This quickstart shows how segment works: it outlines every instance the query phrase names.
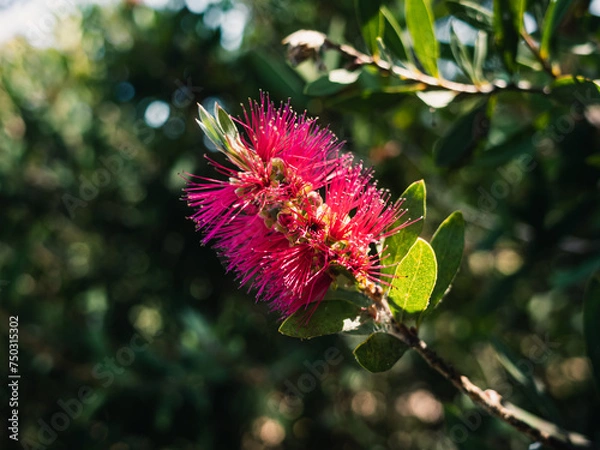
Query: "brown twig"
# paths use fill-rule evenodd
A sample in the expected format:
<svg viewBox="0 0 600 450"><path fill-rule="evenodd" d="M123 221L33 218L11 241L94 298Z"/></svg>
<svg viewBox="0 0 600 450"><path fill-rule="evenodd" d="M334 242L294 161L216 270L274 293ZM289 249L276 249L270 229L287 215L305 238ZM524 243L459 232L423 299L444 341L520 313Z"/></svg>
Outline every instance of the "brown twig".
<svg viewBox="0 0 600 450"><path fill-rule="evenodd" d="M476 385L466 376L457 371L453 366L439 356L436 352L429 348L425 342L419 338L415 330L407 328L403 323L399 323L394 319L386 300L379 300L378 305L379 313L383 315L389 323L391 328L388 332L395 336L419 354L427 364L438 372L459 390L468 396L471 400L489 413L509 424L532 439L554 449L567 450L591 448L591 442L582 435L561 430L555 425L542 421L545 425L546 430L532 425L517 416L519 409L513 405L503 401L501 396L495 390L488 390L484 391Z"/></svg>
<svg viewBox="0 0 600 450"><path fill-rule="evenodd" d="M540 50L538 46L531 37L531 36L524 31L521 31L521 36L527 46L531 52L540 63L543 68L552 78L556 78L561 75L559 68L554 69L550 62L541 55Z"/></svg>
<svg viewBox="0 0 600 450"><path fill-rule="evenodd" d="M533 87L527 84L509 84L502 80L475 85L455 82L439 77L433 77L416 70L412 70L396 65L390 63L363 53L348 45L335 43L326 38L324 39L324 48L333 49L352 59L354 65L359 66L369 65L377 67L379 70L396 75L402 79L415 81L423 84L425 89L428 87L446 89L460 93L471 94L490 94L497 91L506 90L540 94L548 94L549 90L545 88Z"/></svg>

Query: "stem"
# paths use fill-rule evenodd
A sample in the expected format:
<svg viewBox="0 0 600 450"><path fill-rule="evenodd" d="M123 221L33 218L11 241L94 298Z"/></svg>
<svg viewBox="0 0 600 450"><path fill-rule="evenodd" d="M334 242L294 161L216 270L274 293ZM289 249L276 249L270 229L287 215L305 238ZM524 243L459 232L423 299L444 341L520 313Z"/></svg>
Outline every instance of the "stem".
<svg viewBox="0 0 600 450"><path fill-rule="evenodd" d="M542 66L544 70L553 78L556 78L561 75L560 71L557 67L556 72L555 70L547 59L543 58L539 50L539 48L529 34L524 31L520 33L525 43L531 52Z"/></svg>
<svg viewBox="0 0 600 450"><path fill-rule="evenodd" d="M546 430L534 426L518 417L519 410L514 406L504 402L500 394L493 390L484 391L476 385L466 376L457 371L454 367L439 356L436 352L429 348L425 342L418 337L415 330L407 328L404 324L396 322L385 302L379 304L386 307L388 311L383 311L391 321L392 329L388 332L398 338L415 351L424 359L427 364L438 372L458 389L489 413L509 424L535 441L555 449L591 448L591 444L585 437L575 433L566 432L559 429L556 425L544 422Z"/></svg>
<svg viewBox="0 0 600 450"><path fill-rule="evenodd" d="M457 389L467 395L472 401L480 406L489 413L509 424L535 441L552 448L561 450L592 449L592 443L584 436L577 433L568 432L549 422L536 418L538 423L537 427L518 417L528 414L517 407L503 400L499 393L491 389L484 391L470 380L467 376L463 375L434 351L428 347L426 343L418 337L416 330L410 329L395 319L386 300L381 287L373 283L368 283L362 290L364 294L372 300L377 313L375 317L382 323L388 323L390 327L387 332L396 337L418 353L424 359L426 363L454 385Z"/></svg>
<svg viewBox="0 0 600 450"><path fill-rule="evenodd" d="M383 71L396 75L402 79L415 81L423 84L423 90L428 87L439 88L450 90L460 93L473 94L489 94L501 90L508 90L529 93L544 94L548 94L549 90L545 88L533 87L527 83L515 84L509 84L501 80L476 85L460 83L451 81L441 78L432 77L417 70L410 70L373 57L363 53L348 45L335 43L326 38L323 47L336 50L344 55L353 59L354 64L358 66L367 65L372 65Z"/></svg>

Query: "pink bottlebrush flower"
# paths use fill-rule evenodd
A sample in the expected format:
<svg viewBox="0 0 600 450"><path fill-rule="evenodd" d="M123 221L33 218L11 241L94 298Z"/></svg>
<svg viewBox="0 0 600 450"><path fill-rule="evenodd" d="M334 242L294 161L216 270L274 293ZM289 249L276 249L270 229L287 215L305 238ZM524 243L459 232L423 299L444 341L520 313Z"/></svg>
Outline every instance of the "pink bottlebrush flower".
<svg viewBox="0 0 600 450"><path fill-rule="evenodd" d="M227 268L235 273L242 284L256 289L258 297L270 303L273 308L287 315L321 300L337 274L343 271L352 276L360 283L380 281L379 256L370 251L371 246L406 224L392 228L404 211L400 209L401 201L389 205L389 194L377 188L369 171L353 163L352 156L340 154L341 145L332 133L318 127L313 119L296 115L288 104L277 108L264 97L260 103L252 103L242 119L237 120L245 135L240 135L234 122L220 107L216 106L214 119L201 107L199 124L221 152L225 154L234 167L228 167L210 160L211 164L228 179L224 180L190 176L185 189L185 200L196 210L191 217L205 234L203 244L213 241Z"/></svg>

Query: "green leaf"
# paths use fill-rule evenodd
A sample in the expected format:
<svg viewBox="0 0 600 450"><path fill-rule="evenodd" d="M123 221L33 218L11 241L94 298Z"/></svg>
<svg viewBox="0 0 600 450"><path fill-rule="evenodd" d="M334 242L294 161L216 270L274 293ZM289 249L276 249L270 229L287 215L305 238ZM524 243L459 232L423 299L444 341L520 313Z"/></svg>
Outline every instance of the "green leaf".
<svg viewBox="0 0 600 450"><path fill-rule="evenodd" d="M597 272L588 283L584 297L583 313L584 331L584 335L587 347L587 353L592 365L595 377L597 391L600 395L600 328L599 324L600 320L600 272Z"/></svg>
<svg viewBox="0 0 600 450"><path fill-rule="evenodd" d="M531 365L531 361L516 354L507 346L499 340L494 339L492 342L498 356L499 361L512 378L521 386L524 393L535 406L540 413L549 418L556 424L560 424L561 420L560 414L555 404L544 393L540 388L533 377L529 369L527 375L521 368L526 363ZM543 349L547 351L550 349Z"/></svg>
<svg viewBox="0 0 600 450"><path fill-rule="evenodd" d="M523 154L529 153L533 153L534 149L534 145L532 141L532 137L536 131L531 127L527 127L511 136L505 141L499 144L484 150L475 160L473 166L483 168L498 167Z"/></svg>
<svg viewBox="0 0 600 450"><path fill-rule="evenodd" d="M472 81L475 79L474 68L468 51L457 35L452 24L450 28L451 41L450 41L452 53L457 64L469 79Z"/></svg>
<svg viewBox="0 0 600 450"><path fill-rule="evenodd" d="M383 6L380 9L384 27L383 38L387 48L401 61L408 61L413 66L415 66L414 58L409 46L405 41L402 30L400 26L391 12L387 7Z"/></svg>
<svg viewBox="0 0 600 450"><path fill-rule="evenodd" d="M304 93L311 96L325 96L335 94L346 88L357 81L360 75L360 71L350 71L343 69L337 69L331 71L327 74L308 84L305 88Z"/></svg>
<svg viewBox="0 0 600 450"><path fill-rule="evenodd" d="M402 206L407 211L394 226L398 226L408 220L413 220L421 217L424 218L402 229L385 239L383 245L385 256L382 261L382 265L387 266L381 271L386 274L394 274L398 263L403 259L413 245L423 229L423 224L426 213L426 189L424 180L420 180L411 184L400 197L405 199Z"/></svg>
<svg viewBox="0 0 600 450"><path fill-rule="evenodd" d="M263 50L252 50L242 59L243 63L252 67L258 78L258 82L262 85L269 86L270 94L273 96L278 95L283 98L289 96L294 98L295 102L306 102L307 98L303 96L302 92L306 83L300 76L290 65L283 62L283 58L278 58Z"/></svg>
<svg viewBox="0 0 600 450"><path fill-rule="evenodd" d="M487 56L488 36L486 32L482 31L478 31L476 41L475 40L474 53L473 63L474 69L474 82L478 84L482 83L486 81L483 70L485 62Z"/></svg>
<svg viewBox="0 0 600 450"><path fill-rule="evenodd" d="M514 72L516 65L516 57L520 35L523 25L523 17L525 5L525 0L494 0L494 27L496 42L500 50L507 69L510 73Z"/></svg>
<svg viewBox="0 0 600 450"><path fill-rule="evenodd" d="M219 126L223 133L233 139L234 139L239 135L237 128L234 123L229 114L217 103L215 103L215 116L217 119Z"/></svg>
<svg viewBox="0 0 600 450"><path fill-rule="evenodd" d="M493 31L493 16L492 11L474 2L462 0L447 0L446 5L451 14L457 18L471 25L476 29L491 32Z"/></svg>
<svg viewBox="0 0 600 450"><path fill-rule="evenodd" d="M464 247L464 240L465 224L463 216L460 211L455 211L441 224L435 233L431 241L431 245L435 253L438 266L436 283L431 295L430 304L432 308L436 307L443 297L451 284L459 268L463 253Z"/></svg>
<svg viewBox="0 0 600 450"><path fill-rule="evenodd" d="M353 353L358 363L367 370L374 373L383 372L389 370L403 355L407 351L409 347L394 336L384 333L374 333L361 344L354 349Z"/></svg>
<svg viewBox="0 0 600 450"><path fill-rule="evenodd" d="M436 143L434 147L434 160L437 165L441 167L448 167L457 166L469 156L477 146L483 137L485 137L489 131L489 121L487 117L487 102L482 103L458 119L450 130L440 139Z"/></svg>
<svg viewBox="0 0 600 450"><path fill-rule="evenodd" d="M405 13L407 26L411 36L414 51L419 61L426 72L434 77L438 76L437 60L439 56L439 45L434 32L434 19L429 0L405 0Z"/></svg>
<svg viewBox="0 0 600 450"><path fill-rule="evenodd" d="M421 313L428 307L431 294L434 288L437 276L437 263L434 251L429 243L419 237L407 254L397 267L388 298L391 309L398 320L402 321L404 313L413 314Z"/></svg>
<svg viewBox="0 0 600 450"><path fill-rule="evenodd" d="M344 331L345 326L347 329L351 322L356 322L361 315L362 309L360 306L341 300L333 300L329 301L323 301L313 310L313 306L309 305L307 309L298 311L284 320L279 329L279 332L288 336L304 339L308 339L320 336L334 334Z"/></svg>
<svg viewBox="0 0 600 450"><path fill-rule="evenodd" d="M383 27L383 19L379 13L380 7L383 3L383 0L355 0L355 7L362 34L368 49L373 55L378 55L377 37L381 36L381 31Z"/></svg>
<svg viewBox="0 0 600 450"><path fill-rule="evenodd" d="M572 2L569 0L551 0L545 15L542 32L542 36L540 46L540 56L544 59L548 59L550 55L550 48L556 31L560 23L564 17L569 7Z"/></svg>
<svg viewBox="0 0 600 450"><path fill-rule="evenodd" d="M341 300L354 304L360 307L366 307L371 306L373 302L367 297L363 294L355 290L348 290L341 288L330 287L327 292L324 298L324 301Z"/></svg>
<svg viewBox="0 0 600 450"><path fill-rule="evenodd" d="M206 135L215 145L220 151L225 152L225 143L223 138L223 134L218 124L215 119L202 105L198 104L200 118L197 122Z"/></svg>
<svg viewBox="0 0 600 450"><path fill-rule="evenodd" d="M580 76L564 76L555 80L551 87L551 92L552 96L566 104L571 105L575 102L585 106L592 104L596 104L600 103L600 87L596 82Z"/></svg>

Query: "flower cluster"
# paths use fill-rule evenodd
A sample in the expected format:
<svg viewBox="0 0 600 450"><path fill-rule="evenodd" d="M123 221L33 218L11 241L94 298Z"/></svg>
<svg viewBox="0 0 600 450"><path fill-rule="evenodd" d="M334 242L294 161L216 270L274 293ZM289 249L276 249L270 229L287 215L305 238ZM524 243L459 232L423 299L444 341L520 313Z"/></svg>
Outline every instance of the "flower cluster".
<svg viewBox="0 0 600 450"><path fill-rule="evenodd" d="M236 274L241 283L257 290L258 296L286 315L320 301L337 275L345 272L359 283L380 282L380 258L371 248L382 239L407 224L395 225L402 214L401 201L389 205L389 194L376 187L370 171L355 163L351 155L341 153L341 145L330 131L318 127L313 119L295 113L288 104L277 108L263 96L260 102L251 102L249 108L237 122L244 133L239 133L236 125L223 109L216 105L214 118L201 107L199 125L234 167L229 167L209 159L210 163L224 176L223 180L189 175L184 197L195 212L191 217L205 234L203 244L213 241L227 268Z"/></svg>

